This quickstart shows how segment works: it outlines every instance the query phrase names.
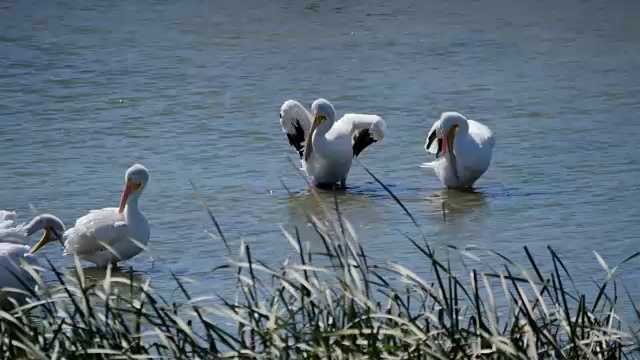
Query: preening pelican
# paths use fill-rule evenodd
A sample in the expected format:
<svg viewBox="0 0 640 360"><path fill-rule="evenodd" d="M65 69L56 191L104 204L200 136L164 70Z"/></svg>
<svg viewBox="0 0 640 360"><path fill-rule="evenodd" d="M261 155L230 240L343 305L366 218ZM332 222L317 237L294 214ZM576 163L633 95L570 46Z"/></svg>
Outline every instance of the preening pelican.
<svg viewBox="0 0 640 360"><path fill-rule="evenodd" d="M27 224L15 224L15 212L0 211L0 243L9 243L26 245L29 241L29 237L39 231L44 230L43 236L41 240L47 241L58 240L62 239L65 229L63 222L55 216L50 214L43 214L35 217Z"/></svg>
<svg viewBox="0 0 640 360"><path fill-rule="evenodd" d="M30 247L27 245L30 236L41 230L45 230L41 241L61 240L65 229L64 225L61 220L50 214L43 214L35 217L27 224L15 224L15 212L0 211L0 289L11 288L22 290L26 290L25 286L35 287L35 281L27 271L21 265L22 262L34 266L38 266L39 264L36 257L29 252ZM4 305L6 300L10 297L14 298L17 302L21 302L25 298L24 294L13 292L0 291L0 303Z"/></svg>
<svg viewBox="0 0 640 360"><path fill-rule="evenodd" d="M485 173L491 163L492 153L495 142L492 132L488 127L474 120L469 120L458 112L443 112L439 120L434 123L429 133L425 146L425 150L436 155L437 160L429 163L423 163L421 167L433 168L436 174L443 184L449 188L460 189L470 187Z"/></svg>
<svg viewBox="0 0 640 360"><path fill-rule="evenodd" d="M346 180L351 167L353 158L359 156L363 150L373 143L381 140L385 137L386 125L383 119L376 115L347 113L337 122L335 109L329 101L321 98L314 101L309 112L298 102L294 100L287 100L280 108L280 123L283 131L287 134L289 145L296 148L310 181L314 186L323 187L330 187L339 181L342 187L346 187Z"/></svg>
<svg viewBox="0 0 640 360"><path fill-rule="evenodd" d="M91 262L100 267L105 267L110 263L115 265L119 261L124 261L137 255L143 250L137 243L146 245L150 238L150 229L146 218L140 211L138 207L138 200L149 180L149 174L146 168L138 163L127 169L125 176L125 188L123 192L119 208L105 208L97 210L92 210L86 215L77 220L74 227L67 230L64 234L64 255L69 256L77 255L81 259ZM32 248L31 252L34 253L49 241L44 239Z"/></svg>

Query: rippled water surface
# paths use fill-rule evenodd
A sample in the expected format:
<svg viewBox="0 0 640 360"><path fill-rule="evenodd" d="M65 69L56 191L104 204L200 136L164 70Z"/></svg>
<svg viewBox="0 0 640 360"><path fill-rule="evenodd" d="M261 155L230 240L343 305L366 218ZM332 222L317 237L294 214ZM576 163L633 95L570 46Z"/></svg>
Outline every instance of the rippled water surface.
<svg viewBox="0 0 640 360"><path fill-rule="evenodd" d="M613 1L380 1L354 2L334 1L118 1L0 1L0 208L17 210L23 221L31 217L30 206L59 215L69 226L89 209L118 205L126 168L137 161L149 168L152 178L139 204L152 225L151 250L127 262L143 278L152 278L159 289L174 290L170 271L200 280L199 290L223 292L232 285L229 278L209 271L224 262L224 245L206 233L215 229L195 198L189 180L193 180L235 248L242 239L252 246L254 256L275 263L282 260L289 245L280 231L300 226L304 238L313 243L319 241L306 224L302 211L324 216L289 160L298 161L279 126L278 113L281 102L293 97L308 107L317 96L331 100L338 111L379 113L387 121L388 137L364 151L360 160L402 200L434 245L483 245L522 262L524 245L541 255L548 244L561 253L568 267L584 282L604 276L592 250L614 265L639 249L640 160L637 141L640 131L640 1ZM435 175L418 165L433 158L422 150L429 127L442 111L457 110L492 127L497 140L493 163L472 194L444 190ZM349 177L350 190L338 194L341 208L357 229L364 247L376 259L396 259L414 268L425 264L400 232L416 235L417 231L392 198L356 163ZM632 262L626 269L628 291L640 295L636 274L640 267ZM71 266L71 260L62 257L60 246L50 245L42 252L58 263ZM327 205L332 203L332 194L322 193Z"/></svg>

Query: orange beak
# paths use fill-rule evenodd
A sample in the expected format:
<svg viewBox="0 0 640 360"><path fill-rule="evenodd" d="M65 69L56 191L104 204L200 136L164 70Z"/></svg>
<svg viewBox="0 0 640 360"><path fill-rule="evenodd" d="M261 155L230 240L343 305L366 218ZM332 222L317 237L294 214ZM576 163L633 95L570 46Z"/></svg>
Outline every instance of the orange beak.
<svg viewBox="0 0 640 360"><path fill-rule="evenodd" d="M141 187L141 183L127 183L123 192L119 209L119 213L123 212L126 205L128 199L131 193Z"/></svg>
<svg viewBox="0 0 640 360"><path fill-rule="evenodd" d="M456 133L458 127L457 125L453 125L449 130L447 134L443 136L442 154L443 156L448 152L452 154L452 156L456 154L453 153L454 149L454 141Z"/></svg>
<svg viewBox="0 0 640 360"><path fill-rule="evenodd" d="M30 253L34 253L38 250L44 245L51 241L51 233L49 229L50 228L44 228L45 231L43 236L39 242L29 250Z"/></svg>
<svg viewBox="0 0 640 360"><path fill-rule="evenodd" d="M442 156L445 156L447 151L447 137L445 136L443 136L442 147Z"/></svg>
<svg viewBox="0 0 640 360"><path fill-rule="evenodd" d="M308 138L309 139L306 143L306 147L304 157L305 162L307 162L313 150L313 145L312 143L313 135L316 129L325 118L322 116L316 116L313 121L312 126L309 133Z"/></svg>

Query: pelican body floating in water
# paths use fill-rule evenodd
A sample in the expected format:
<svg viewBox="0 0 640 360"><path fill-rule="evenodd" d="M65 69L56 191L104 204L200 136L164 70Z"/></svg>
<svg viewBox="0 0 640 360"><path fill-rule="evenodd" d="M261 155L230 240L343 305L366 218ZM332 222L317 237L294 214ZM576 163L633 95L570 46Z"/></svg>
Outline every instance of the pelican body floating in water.
<svg viewBox="0 0 640 360"><path fill-rule="evenodd" d="M287 100L280 108L280 122L282 129L287 135L289 145L296 148L310 181L314 186L328 188L339 182L342 187L346 187L346 180L351 167L353 158L359 156L363 150L375 142L381 141L385 137L386 125L383 119L376 115L347 113L336 122L336 111L330 102L321 98L314 101L309 112L298 102L294 100Z"/></svg>
<svg viewBox="0 0 640 360"><path fill-rule="evenodd" d="M64 234L64 255L69 256L75 255L84 260L91 262L100 267L105 267L109 264L116 264L120 261L125 261L139 254L143 249L140 245L146 245L150 238L150 229L146 218L140 211L138 207L138 200L149 180L149 174L146 168L138 163L127 169L125 176L125 188L123 192L119 209L114 207L92 210L86 215L77 220L74 227L67 230ZM44 238L32 248L31 252L34 253L49 241Z"/></svg>
<svg viewBox="0 0 640 360"><path fill-rule="evenodd" d="M29 252L30 248L27 244L30 236L41 230L45 230L41 241L61 240L65 229L63 222L52 214L44 214L36 216L27 224L15 224L15 212L0 210L0 289L11 288L26 291L25 286L35 287L35 281L25 268L21 266L23 262L32 266L39 266L37 258ZM25 295L21 293L0 291L0 304L5 305L8 298L13 298L19 303L24 300Z"/></svg>
<svg viewBox="0 0 640 360"><path fill-rule="evenodd" d="M476 181L485 173L490 164L495 141L491 130L486 126L474 120L469 120L459 112L443 112L439 120L434 123L429 133L425 146L425 150L430 153L436 154L436 160L429 163L423 163L421 167L432 168L442 183L449 188L456 189L471 188Z"/></svg>

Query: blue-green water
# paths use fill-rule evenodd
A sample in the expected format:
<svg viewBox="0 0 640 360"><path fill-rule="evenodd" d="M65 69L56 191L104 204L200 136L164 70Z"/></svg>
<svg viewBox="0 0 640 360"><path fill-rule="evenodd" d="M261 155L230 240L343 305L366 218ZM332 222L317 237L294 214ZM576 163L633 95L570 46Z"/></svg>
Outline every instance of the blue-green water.
<svg viewBox="0 0 640 360"><path fill-rule="evenodd" d="M189 179L195 182L235 248L242 239L250 245L255 256L277 264L289 246L278 226L291 230L298 224L307 241L318 241L307 227L301 209L323 216L288 159L298 160L279 126L278 111L283 101L293 97L307 106L318 96L331 100L340 115L348 111L380 114L387 122L388 137L364 151L360 161L386 183L411 211L434 246L482 245L524 261L523 245L543 254L546 244L555 248L583 284L604 274L591 251L595 250L612 265L640 249L638 234L640 159L635 140L640 134L640 24L640 1L448 1L369 1L354 5L340 1L197 1L168 2L144 1L132 2L60 1L2 1L0 10L0 209L16 209L24 222L32 216L28 204L61 217L69 227L89 209L118 205L126 168L137 161L149 168L152 178L139 204L153 226L149 251L125 263L163 290L173 290L170 271L200 280L199 290L225 293L232 283L230 278L207 271L224 263L224 245L206 234L214 228L194 198ZM428 129L442 111L456 110L491 127L497 139L492 166L477 184L478 195L446 191L433 174L418 165L433 158L422 150ZM349 176L350 191L338 195L344 215L357 227L364 248L377 259L395 259L412 267L424 267L424 261L398 232L417 233L403 212L357 163ZM71 266L58 245L49 245L41 252L56 263ZM634 262L624 269L630 293L640 295ZM294 192L290 197L281 185L280 178ZM447 221L440 212L444 199ZM322 195L330 205L331 194Z"/></svg>

